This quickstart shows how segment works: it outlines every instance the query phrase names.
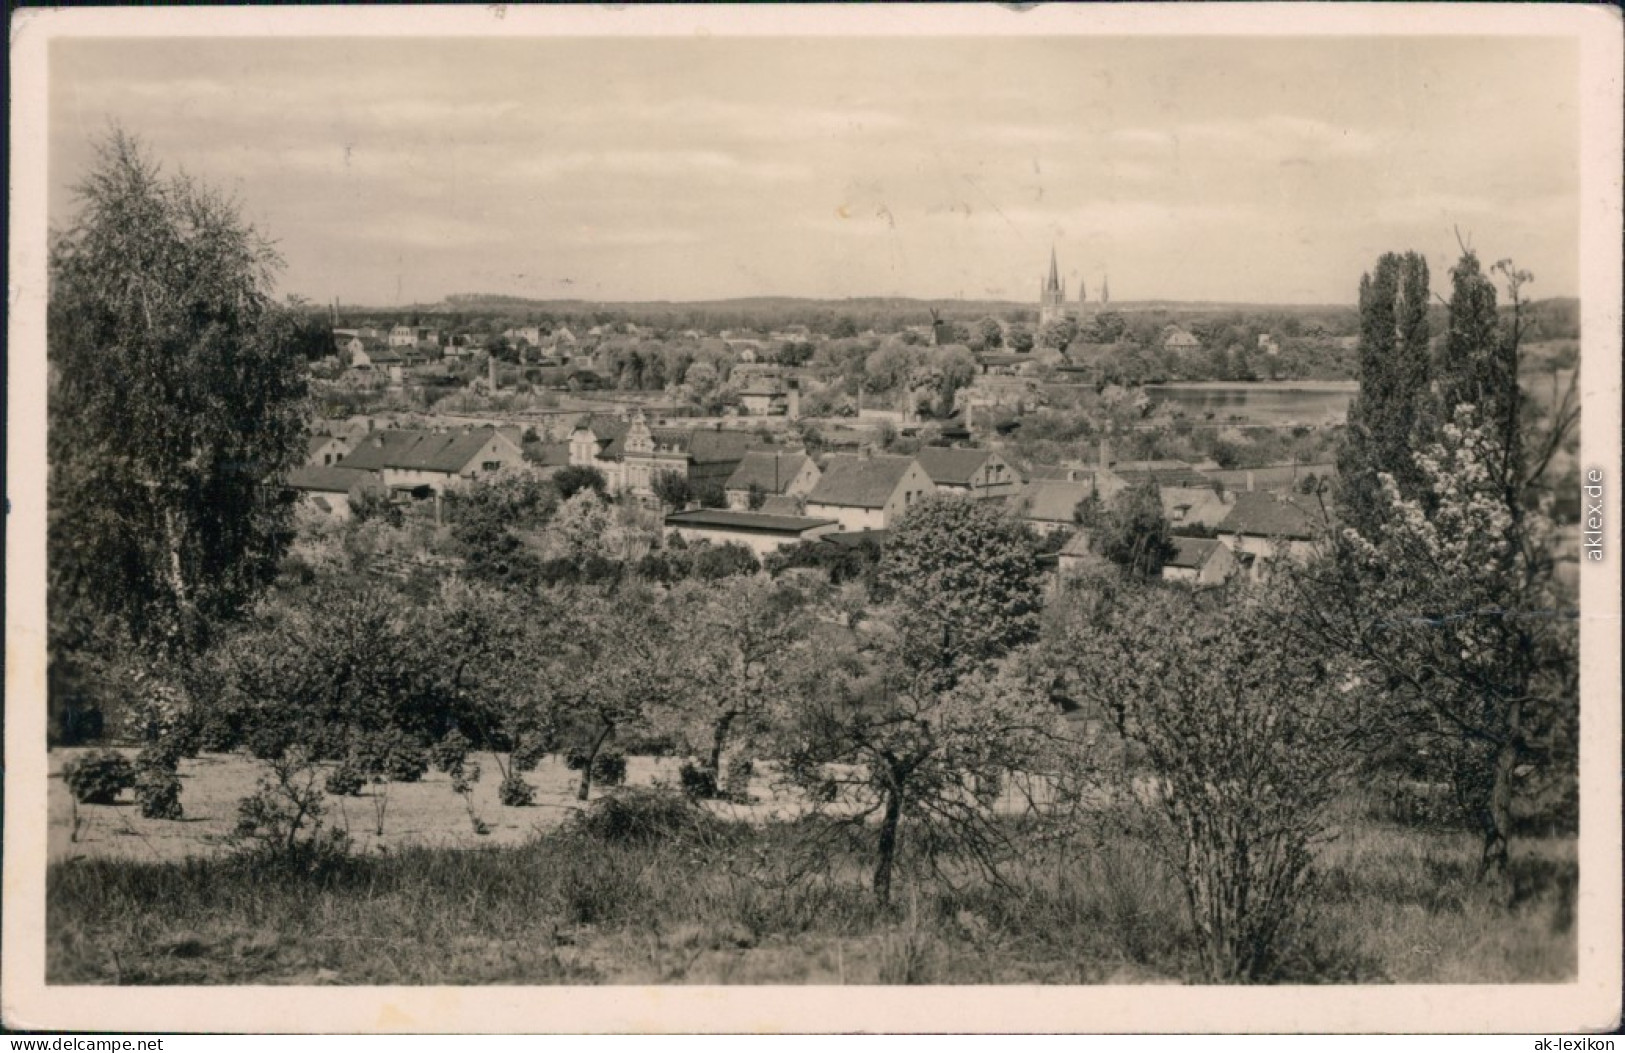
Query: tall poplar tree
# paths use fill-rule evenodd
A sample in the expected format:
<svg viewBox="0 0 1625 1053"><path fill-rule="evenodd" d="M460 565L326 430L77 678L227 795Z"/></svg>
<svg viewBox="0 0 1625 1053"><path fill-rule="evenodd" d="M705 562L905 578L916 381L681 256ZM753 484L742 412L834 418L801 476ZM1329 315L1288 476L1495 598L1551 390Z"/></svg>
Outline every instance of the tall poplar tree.
<svg viewBox="0 0 1625 1053"><path fill-rule="evenodd" d="M1355 525L1370 527L1381 506L1379 473L1393 474L1407 494L1415 492L1416 480L1411 456L1417 436L1428 434L1432 409L1429 399L1431 364L1428 320L1429 274L1425 259L1415 252L1383 254L1374 270L1361 278L1360 295L1359 391L1350 407L1347 432L1338 454L1342 518Z"/></svg>

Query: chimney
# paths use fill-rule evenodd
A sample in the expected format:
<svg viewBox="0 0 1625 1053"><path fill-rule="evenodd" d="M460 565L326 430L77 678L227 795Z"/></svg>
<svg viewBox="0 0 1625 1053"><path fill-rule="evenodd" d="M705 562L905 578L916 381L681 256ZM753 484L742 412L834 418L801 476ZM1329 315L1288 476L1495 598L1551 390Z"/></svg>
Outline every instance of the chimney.
<svg viewBox="0 0 1625 1053"><path fill-rule="evenodd" d="M494 392L498 389L497 361L494 354L488 356L488 382L490 390Z"/></svg>
<svg viewBox="0 0 1625 1053"><path fill-rule="evenodd" d="M1105 469L1109 469L1113 463L1109 441L1102 440L1100 444L1099 453L1099 463L1101 468Z"/></svg>
<svg viewBox="0 0 1625 1053"><path fill-rule="evenodd" d="M1246 487L1248 492L1255 492L1255 476L1253 471L1249 470L1246 474Z"/></svg>

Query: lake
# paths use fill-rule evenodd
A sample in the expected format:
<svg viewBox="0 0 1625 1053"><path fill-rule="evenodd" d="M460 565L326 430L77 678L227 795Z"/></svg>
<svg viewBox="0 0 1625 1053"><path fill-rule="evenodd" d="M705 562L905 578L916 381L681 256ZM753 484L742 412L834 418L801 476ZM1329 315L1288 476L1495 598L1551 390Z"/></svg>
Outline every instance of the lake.
<svg viewBox="0 0 1625 1053"><path fill-rule="evenodd" d="M1213 382L1148 385L1145 390L1154 401L1172 405L1190 419L1201 420L1211 414L1213 420L1224 421L1235 415L1251 423L1276 424L1302 423L1309 424L1341 423L1346 419L1350 403L1359 386L1354 381L1300 381L1294 382L1217 383Z"/></svg>

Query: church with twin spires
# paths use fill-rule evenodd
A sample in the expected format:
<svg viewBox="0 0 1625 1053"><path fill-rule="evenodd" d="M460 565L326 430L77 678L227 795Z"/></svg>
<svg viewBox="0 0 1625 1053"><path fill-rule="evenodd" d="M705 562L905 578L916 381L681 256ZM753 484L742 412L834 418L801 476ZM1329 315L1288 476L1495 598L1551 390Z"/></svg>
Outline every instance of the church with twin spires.
<svg viewBox="0 0 1625 1053"><path fill-rule="evenodd" d="M1087 302L1087 290L1084 284L1079 286L1076 310L1067 303L1065 283L1059 274L1057 256L1052 246L1051 262L1047 279L1041 282L1039 306L1039 326L1055 321L1078 317L1082 312L1083 304ZM1101 304L1109 302L1108 286L1103 278L1101 289Z"/></svg>

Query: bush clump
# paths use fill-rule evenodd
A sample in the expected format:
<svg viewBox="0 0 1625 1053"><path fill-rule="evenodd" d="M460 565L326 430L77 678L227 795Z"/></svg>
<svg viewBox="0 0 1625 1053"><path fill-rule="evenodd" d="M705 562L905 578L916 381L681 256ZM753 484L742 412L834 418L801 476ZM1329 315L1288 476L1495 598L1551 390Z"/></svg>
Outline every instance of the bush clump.
<svg viewBox="0 0 1625 1053"><path fill-rule="evenodd" d="M325 789L330 795L342 797L349 796L359 796L367 783L366 774L354 763L347 759L329 772L325 781Z"/></svg>
<svg viewBox="0 0 1625 1053"><path fill-rule="evenodd" d="M718 785L715 771L708 766L686 762L679 769L680 786L684 795L692 799L714 799L718 792Z"/></svg>
<svg viewBox="0 0 1625 1053"><path fill-rule="evenodd" d="M111 750L102 750L88 754L67 764L63 770L63 778L77 802L91 804L113 804L123 791L136 785L136 771L126 757Z"/></svg>
<svg viewBox="0 0 1625 1053"><path fill-rule="evenodd" d="M535 788L526 782L515 773L503 779L499 786L499 799L501 804L508 807L524 807L533 804L535 795Z"/></svg>
<svg viewBox="0 0 1625 1053"><path fill-rule="evenodd" d="M682 794L665 789L632 788L620 790L599 799L583 812L577 814L574 827L580 834L595 840L620 844L652 844L694 837L709 832L715 825L714 818Z"/></svg>
<svg viewBox="0 0 1625 1053"><path fill-rule="evenodd" d="M136 774L135 791L141 814L146 818L172 820L180 820L183 815L183 807L180 800L182 786L176 771L159 765L141 767Z"/></svg>

